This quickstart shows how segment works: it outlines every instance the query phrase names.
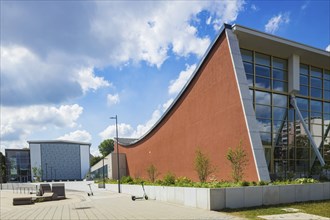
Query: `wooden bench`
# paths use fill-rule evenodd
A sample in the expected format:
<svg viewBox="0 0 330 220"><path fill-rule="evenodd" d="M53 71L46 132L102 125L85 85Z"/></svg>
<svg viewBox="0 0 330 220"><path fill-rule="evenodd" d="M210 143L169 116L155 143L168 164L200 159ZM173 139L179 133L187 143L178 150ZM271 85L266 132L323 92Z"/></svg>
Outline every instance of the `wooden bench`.
<svg viewBox="0 0 330 220"><path fill-rule="evenodd" d="M27 205L34 204L34 199L33 201L32 197L20 197L16 198L13 198L13 205Z"/></svg>

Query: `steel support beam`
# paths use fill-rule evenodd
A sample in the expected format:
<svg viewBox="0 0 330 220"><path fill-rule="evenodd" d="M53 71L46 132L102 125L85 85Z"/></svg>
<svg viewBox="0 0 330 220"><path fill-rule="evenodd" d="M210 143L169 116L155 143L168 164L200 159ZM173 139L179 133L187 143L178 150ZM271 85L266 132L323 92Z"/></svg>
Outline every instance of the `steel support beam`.
<svg viewBox="0 0 330 220"><path fill-rule="evenodd" d="M293 106L297 113L301 123L303 126L307 135L308 139L309 139L315 153L317 157L320 162L321 166L324 166L325 164L324 160L318 149L314 140L308 128L306 123L305 122L303 117L297 105L296 100L294 95L291 95L291 99L290 102L292 106Z"/></svg>

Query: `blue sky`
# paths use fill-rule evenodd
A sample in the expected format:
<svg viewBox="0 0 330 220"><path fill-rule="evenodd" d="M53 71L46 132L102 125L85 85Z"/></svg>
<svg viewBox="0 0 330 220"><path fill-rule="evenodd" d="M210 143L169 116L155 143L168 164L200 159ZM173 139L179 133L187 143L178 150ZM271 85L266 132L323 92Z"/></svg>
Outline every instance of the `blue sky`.
<svg viewBox="0 0 330 220"><path fill-rule="evenodd" d="M31 1L1 1L1 152L6 148L18 148L27 147L27 140L44 140L61 139L92 142L91 153L95 155L98 151L97 147L103 139L115 137L115 125L110 116L118 115L119 137L140 137L155 123L175 98L197 66L209 45L216 37L223 22L245 26L325 50L330 51L330 1L254 1L230 0L228 1Z"/></svg>

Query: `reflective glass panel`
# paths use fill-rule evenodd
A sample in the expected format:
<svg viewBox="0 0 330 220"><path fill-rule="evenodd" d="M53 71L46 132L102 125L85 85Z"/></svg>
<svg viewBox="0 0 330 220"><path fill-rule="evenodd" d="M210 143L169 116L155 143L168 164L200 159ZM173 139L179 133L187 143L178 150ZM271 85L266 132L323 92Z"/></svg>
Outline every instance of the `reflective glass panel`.
<svg viewBox="0 0 330 220"><path fill-rule="evenodd" d="M307 136L308 135L301 135L303 134L296 136L296 145L297 147L301 147L305 148L309 147L309 140ZM302 127L301 129L303 129Z"/></svg>
<svg viewBox="0 0 330 220"><path fill-rule="evenodd" d="M282 131L284 130L285 132L287 128L286 125L286 121L280 121L274 120L273 123L273 132L278 133L284 132Z"/></svg>
<svg viewBox="0 0 330 220"><path fill-rule="evenodd" d="M260 135L262 142L263 145L271 145L271 133L266 133L260 132Z"/></svg>
<svg viewBox="0 0 330 220"><path fill-rule="evenodd" d="M253 62L253 52L248 50L242 49L241 48L241 53L243 61Z"/></svg>
<svg viewBox="0 0 330 220"><path fill-rule="evenodd" d="M330 124L330 114L323 114L324 124L326 125Z"/></svg>
<svg viewBox="0 0 330 220"><path fill-rule="evenodd" d="M308 124L309 113L306 111L300 111L302 116L307 124ZM297 113L296 114L296 119L299 120L300 120Z"/></svg>
<svg viewBox="0 0 330 220"><path fill-rule="evenodd" d="M253 75L248 74L246 75L248 83L249 86L253 86L253 83L254 79Z"/></svg>
<svg viewBox="0 0 330 220"><path fill-rule="evenodd" d="M267 67L257 65L255 66L256 70L256 75L261 76L270 77L270 69L271 68Z"/></svg>
<svg viewBox="0 0 330 220"><path fill-rule="evenodd" d="M255 86L261 88L270 89L270 80L269 78L257 77L256 78Z"/></svg>
<svg viewBox="0 0 330 220"><path fill-rule="evenodd" d="M301 64L300 67L300 73L306 75L308 75L308 66L303 64Z"/></svg>
<svg viewBox="0 0 330 220"><path fill-rule="evenodd" d="M271 116L271 107L269 106L260 105L256 105L255 109L256 108L255 112L256 110L256 117L259 118L269 118L270 120Z"/></svg>
<svg viewBox="0 0 330 220"><path fill-rule="evenodd" d="M306 99L300 98L296 98L297 103L298 107L300 110L300 111L304 110L308 111L308 100Z"/></svg>
<svg viewBox="0 0 330 220"><path fill-rule="evenodd" d="M309 170L309 161L305 160L296 160L296 172L303 172L301 173L307 174Z"/></svg>
<svg viewBox="0 0 330 220"><path fill-rule="evenodd" d="M287 115L287 110L286 108L274 107L273 108L273 119L276 120L285 120Z"/></svg>
<svg viewBox="0 0 330 220"><path fill-rule="evenodd" d="M274 56L273 61L273 66L274 68L283 69L287 69L287 61L283 59L275 58Z"/></svg>
<svg viewBox="0 0 330 220"><path fill-rule="evenodd" d="M300 75L300 84L303 85L309 85L308 80L308 76L304 75Z"/></svg>
<svg viewBox="0 0 330 220"><path fill-rule="evenodd" d="M311 100L310 103L311 107L311 111L318 112L322 112L322 102L320 101Z"/></svg>
<svg viewBox="0 0 330 220"><path fill-rule="evenodd" d="M255 53L255 57L256 61L254 61L258 64L269 66L270 66L270 56L258 53Z"/></svg>
<svg viewBox="0 0 330 220"><path fill-rule="evenodd" d="M279 147L275 147L274 150L274 159L286 159L287 155L287 150L285 148Z"/></svg>
<svg viewBox="0 0 330 220"><path fill-rule="evenodd" d="M311 86L314 87L322 89L322 80L319 78L311 77Z"/></svg>
<svg viewBox="0 0 330 220"><path fill-rule="evenodd" d="M330 81L324 80L324 85L323 86L325 90L330 90ZM330 94L330 91L328 91L329 92Z"/></svg>
<svg viewBox="0 0 330 220"><path fill-rule="evenodd" d="M317 68L313 67L311 67L311 76L313 76L321 78L322 76L322 69Z"/></svg>
<svg viewBox="0 0 330 220"><path fill-rule="evenodd" d="M311 112L311 117L314 118L322 118L322 113L320 112Z"/></svg>
<svg viewBox="0 0 330 220"><path fill-rule="evenodd" d="M283 107L287 107L287 97L286 95L274 94L273 95L273 105L276 106Z"/></svg>
<svg viewBox="0 0 330 220"><path fill-rule="evenodd" d="M308 92L309 90L307 86L304 86L300 85L300 89L299 94L306 96L308 96Z"/></svg>
<svg viewBox="0 0 330 220"><path fill-rule="evenodd" d="M257 119L258 127L260 132L271 132L271 120L265 119Z"/></svg>
<svg viewBox="0 0 330 220"><path fill-rule="evenodd" d="M271 156L271 148L264 148L266 160L268 166L268 170L270 168Z"/></svg>
<svg viewBox="0 0 330 220"><path fill-rule="evenodd" d="M258 104L269 105L272 103L270 102L271 98L270 93L267 92L255 91L255 102Z"/></svg>
<svg viewBox="0 0 330 220"><path fill-rule="evenodd" d="M287 91L287 84L286 82L278 81L274 80L273 83L273 89L277 91L281 91L283 92Z"/></svg>
<svg viewBox="0 0 330 220"><path fill-rule="evenodd" d="M273 77L274 79L285 80L286 82L287 78L287 72L282 70L274 69L273 70Z"/></svg>
<svg viewBox="0 0 330 220"><path fill-rule="evenodd" d="M317 98L322 98L322 90L320 89L312 88L311 86L311 96Z"/></svg>
<svg viewBox="0 0 330 220"><path fill-rule="evenodd" d="M325 70L324 72L324 76L323 74L324 79L329 80L330 80L330 71L329 70Z"/></svg>
<svg viewBox="0 0 330 220"><path fill-rule="evenodd" d="M330 103L324 102L323 105L323 109L324 113L326 113L330 114Z"/></svg>
<svg viewBox="0 0 330 220"><path fill-rule="evenodd" d="M296 158L299 159L309 159L309 148L297 148L296 151Z"/></svg>
<svg viewBox="0 0 330 220"><path fill-rule="evenodd" d="M253 76L253 64L245 62L244 63L244 67L246 74L252 74Z"/></svg>
<svg viewBox="0 0 330 220"><path fill-rule="evenodd" d="M324 99L329 100L330 100L330 91L329 90L325 90L324 93Z"/></svg>

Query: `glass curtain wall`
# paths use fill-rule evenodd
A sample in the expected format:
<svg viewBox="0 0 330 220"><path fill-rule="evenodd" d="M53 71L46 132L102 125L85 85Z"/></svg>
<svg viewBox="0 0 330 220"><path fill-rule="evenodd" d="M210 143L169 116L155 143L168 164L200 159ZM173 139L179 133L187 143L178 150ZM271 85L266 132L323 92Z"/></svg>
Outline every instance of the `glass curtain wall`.
<svg viewBox="0 0 330 220"><path fill-rule="evenodd" d="M290 97L288 91L288 60L279 58L249 50L241 49L242 58L251 94L253 98L253 104L263 146L264 146L266 159L269 171L272 179L283 178L289 178L295 176L306 176L310 175L313 167L318 161L311 147L305 131L298 119L294 109L290 105ZM300 92L297 96L297 104L305 120L322 155L328 164L330 161L330 151L329 147L330 137L329 131L330 107L330 71L302 64L301 63L300 69Z"/></svg>
<svg viewBox="0 0 330 220"><path fill-rule="evenodd" d="M7 166L7 174L8 182L26 182L31 181L30 160L30 151L28 150L6 150Z"/></svg>

